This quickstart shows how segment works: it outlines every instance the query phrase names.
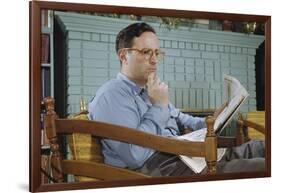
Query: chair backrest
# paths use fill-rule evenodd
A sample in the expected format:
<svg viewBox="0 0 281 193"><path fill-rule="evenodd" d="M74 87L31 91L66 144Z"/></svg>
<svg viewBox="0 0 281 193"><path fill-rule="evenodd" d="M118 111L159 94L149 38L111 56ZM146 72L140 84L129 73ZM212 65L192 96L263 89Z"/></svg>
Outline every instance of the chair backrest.
<svg viewBox="0 0 281 193"><path fill-rule="evenodd" d="M76 160L93 161L91 162L103 163L104 159L102 154L101 149L100 139L89 134L75 133L72 134L67 136L67 141L71 151L71 159ZM85 110L73 115L72 115L68 117L69 119L80 120L88 120L88 111ZM74 175L75 181L94 181L99 180L96 178L92 178L81 176Z"/></svg>

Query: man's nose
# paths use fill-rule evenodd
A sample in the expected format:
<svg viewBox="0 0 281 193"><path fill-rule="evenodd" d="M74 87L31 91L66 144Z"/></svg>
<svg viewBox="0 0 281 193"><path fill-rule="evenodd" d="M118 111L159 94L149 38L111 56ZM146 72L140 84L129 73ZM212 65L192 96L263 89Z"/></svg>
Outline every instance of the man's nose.
<svg viewBox="0 0 281 193"><path fill-rule="evenodd" d="M152 52L150 59L150 62L155 65L158 63L158 59L155 52Z"/></svg>

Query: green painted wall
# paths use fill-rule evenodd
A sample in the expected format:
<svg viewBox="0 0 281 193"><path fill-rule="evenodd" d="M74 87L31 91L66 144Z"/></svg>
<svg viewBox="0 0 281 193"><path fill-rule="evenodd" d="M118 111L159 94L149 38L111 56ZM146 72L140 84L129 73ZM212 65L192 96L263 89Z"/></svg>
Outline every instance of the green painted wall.
<svg viewBox="0 0 281 193"><path fill-rule="evenodd" d="M256 109L255 70L255 59L256 49L264 40L264 36L251 35L198 28L180 27L176 30L169 30L158 23L149 23L154 27L160 40L161 48L166 52L166 56L163 62L159 66L159 70L158 74L161 80L169 84L170 91L170 100L179 108L214 108L220 106L224 100L222 78L224 74L229 74L235 76L243 84L250 94L249 98L240 110L244 112ZM84 97L88 102L101 84L110 79L115 77L120 68L120 64L115 53L115 37L119 30L133 22L129 20L110 18L72 13L56 12L55 14L64 30L67 41L67 51L68 97L67 101L68 105L68 113L73 113L79 111L79 102L81 97Z"/></svg>

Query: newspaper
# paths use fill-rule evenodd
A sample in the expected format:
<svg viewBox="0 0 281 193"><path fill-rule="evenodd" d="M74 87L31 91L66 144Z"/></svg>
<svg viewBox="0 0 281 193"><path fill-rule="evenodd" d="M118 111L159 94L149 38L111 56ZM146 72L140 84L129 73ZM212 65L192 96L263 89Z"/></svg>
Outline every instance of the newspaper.
<svg viewBox="0 0 281 193"><path fill-rule="evenodd" d="M228 104L223 110L217 117L214 124L214 129L216 133L221 132L230 121L242 105L243 103L249 95L245 88L241 84L237 79L233 77L228 75L224 75L224 95ZM192 169L195 173L199 173L206 167L206 163L204 158L200 157L192 157L180 155L180 159ZM207 131L207 127L202 129L198 130L178 137L179 139L202 142L204 142ZM221 160L226 151L226 148L217 148L217 161Z"/></svg>

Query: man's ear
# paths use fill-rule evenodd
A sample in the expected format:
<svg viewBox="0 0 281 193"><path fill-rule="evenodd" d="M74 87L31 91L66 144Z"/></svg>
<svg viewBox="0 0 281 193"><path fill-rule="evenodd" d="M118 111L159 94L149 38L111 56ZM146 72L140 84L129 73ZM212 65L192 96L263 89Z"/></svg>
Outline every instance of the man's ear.
<svg viewBox="0 0 281 193"><path fill-rule="evenodd" d="M122 49L118 51L118 55L119 59L120 60L122 64L127 64L128 62L128 52L126 50Z"/></svg>

